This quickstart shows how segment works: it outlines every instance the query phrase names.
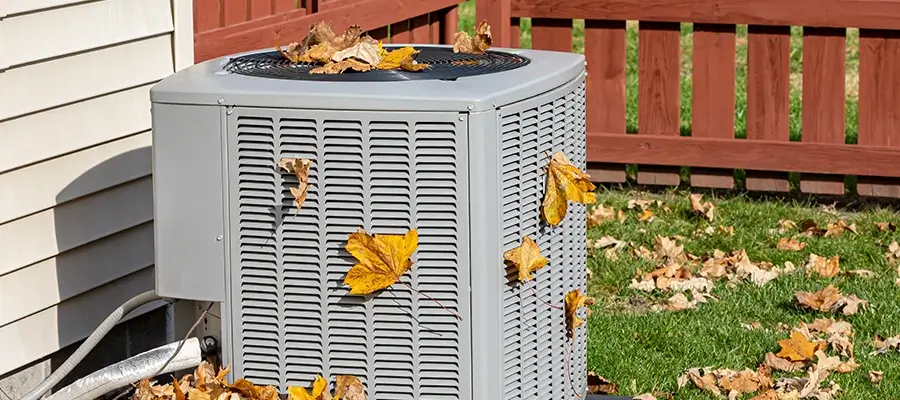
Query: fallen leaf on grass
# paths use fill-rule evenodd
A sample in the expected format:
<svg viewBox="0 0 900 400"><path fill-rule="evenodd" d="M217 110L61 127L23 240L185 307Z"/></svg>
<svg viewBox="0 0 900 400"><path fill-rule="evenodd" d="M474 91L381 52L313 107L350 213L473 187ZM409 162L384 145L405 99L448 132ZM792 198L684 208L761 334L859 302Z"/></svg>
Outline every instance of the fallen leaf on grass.
<svg viewBox="0 0 900 400"><path fill-rule="evenodd" d="M791 220L783 219L778 221L778 228L773 232L779 234L783 234L789 231L793 231L798 228L796 223Z"/></svg>
<svg viewBox="0 0 900 400"><path fill-rule="evenodd" d="M828 278L834 277L840 272L839 261L839 256L836 255L832 257L827 258L819 256L813 253L809 257L805 269L808 276L814 272L823 277Z"/></svg>
<svg viewBox="0 0 900 400"><path fill-rule="evenodd" d="M376 234L372 236L360 228L357 232L350 234L345 249L360 262L350 268L343 283L351 287L350 294L357 294L366 295L378 290L384 289L396 283L411 267L413 263L410 258L417 248L418 242L418 233L414 228L403 235L392 235Z"/></svg>
<svg viewBox="0 0 900 400"><path fill-rule="evenodd" d="M840 236L845 230L857 233L855 223L849 225L843 220L839 220L835 222L827 224L827 229L823 237L833 237Z"/></svg>
<svg viewBox="0 0 900 400"><path fill-rule="evenodd" d="M668 304L664 308L670 311L679 311L696 308L699 304L706 302L713 297L707 293L703 293L697 290L693 290L691 293L692 298L688 299L686 295L682 292L677 293L667 300ZM650 307L658 310L661 307Z"/></svg>
<svg viewBox="0 0 900 400"><path fill-rule="evenodd" d="M857 313L860 307L865 308L868 303L866 300L859 299L856 295L842 296L837 288L829 284L827 287L815 292L805 292L801 291L795 292L795 297L801 307L824 312L830 312L834 313L841 312L845 315L853 315Z"/></svg>
<svg viewBox="0 0 900 400"><path fill-rule="evenodd" d="M454 37L454 42L453 49L454 53L475 54L483 54L492 46L492 40L490 27L487 20L483 20L475 29L475 36L469 36L468 33L461 31L456 33Z"/></svg>
<svg viewBox="0 0 900 400"><path fill-rule="evenodd" d="M654 218L654 214L652 210L645 210L641 212L642 213L638 216L638 220L644 222L652 222Z"/></svg>
<svg viewBox="0 0 900 400"><path fill-rule="evenodd" d="M780 238L776 246L776 248L780 250L793 251L800 251L805 247L805 243L804 243L792 238L786 238L782 237L784 238Z"/></svg>
<svg viewBox="0 0 900 400"><path fill-rule="evenodd" d="M605 257L612 260L618 260L618 253L625 249L628 245L628 243L624 241L616 239L611 236L605 236L592 243L592 248L597 249L605 249Z"/></svg>
<svg viewBox="0 0 900 400"><path fill-rule="evenodd" d="M862 278L870 278L876 276L876 273L872 271L863 269L858 269L854 270L844 271L843 274L847 275L851 275L858 276Z"/></svg>
<svg viewBox="0 0 900 400"><path fill-rule="evenodd" d="M600 225L605 222L618 219L620 223L624 222L625 213L621 210L617 211L612 207L606 207L601 204L594 208L587 217L587 226L588 228Z"/></svg>
<svg viewBox="0 0 900 400"><path fill-rule="evenodd" d="M302 204L306 199L309 186L308 181L309 171L312 164L311 160L300 158L281 158L278 163L278 166L289 173L293 173L298 181L298 187L290 187L291 193L295 200L296 208L297 213L301 208Z"/></svg>
<svg viewBox="0 0 900 400"><path fill-rule="evenodd" d="M803 369L805 365L803 361L791 361L777 356L770 352L765 354L765 359L763 364L772 369L785 372L797 372Z"/></svg>
<svg viewBox="0 0 900 400"><path fill-rule="evenodd" d="M549 260L540 254L540 249L534 240L525 235L520 246L509 250L504 253L504 259L515 266L518 271L518 278L520 282L528 281L533 279L531 273L547 265Z"/></svg>
<svg viewBox="0 0 900 400"><path fill-rule="evenodd" d="M889 262L893 263L900 259L900 244L896 241L892 241L888 246L887 250L884 256ZM900 268L898 268L898 274L900 274Z"/></svg>
<svg viewBox="0 0 900 400"><path fill-rule="evenodd" d="M657 398L651 394L649 393L644 393L639 395L632 398L632 400L657 400Z"/></svg>
<svg viewBox="0 0 900 400"><path fill-rule="evenodd" d="M679 388L683 387L690 381L698 388L718 396L722 396L724 392L728 393L728 399L736 399L741 395L756 392L760 390L771 388L773 384L768 372L765 368L755 371L748 369L737 371L725 369L697 368L690 368L676 380Z"/></svg>
<svg viewBox="0 0 900 400"><path fill-rule="evenodd" d="M817 225L815 221L807 219L800 222L798 226L799 230L804 234L808 236L819 235L823 235L828 231L821 228Z"/></svg>
<svg viewBox="0 0 900 400"><path fill-rule="evenodd" d="M554 226L558 225L565 218L569 201L585 204L596 202L595 186L590 180L590 176L573 165L563 152L556 152L552 156L546 168L547 176L544 199L542 203L541 213L547 223Z"/></svg>
<svg viewBox="0 0 900 400"><path fill-rule="evenodd" d="M900 351L900 335L895 336L884 339L877 335L873 339L873 347L876 349L869 354L874 355L884 354L893 351Z"/></svg>
<svg viewBox="0 0 900 400"><path fill-rule="evenodd" d="M896 231L897 227L893 223L887 222L875 222L875 227L881 231L887 232L889 231L891 232Z"/></svg>
<svg viewBox="0 0 900 400"><path fill-rule="evenodd" d="M883 379L883 372L881 371L873 370L869 370L868 373L868 377L870 381L874 384L879 384Z"/></svg>
<svg viewBox="0 0 900 400"><path fill-rule="evenodd" d="M689 196L691 208L694 213L707 219L711 222L714 220L714 215L715 205L710 202L701 202L702 194L691 194Z"/></svg>
<svg viewBox="0 0 900 400"><path fill-rule="evenodd" d="M588 394L598 394L602 395L618 393L618 385L597 374L593 371L588 371L587 378Z"/></svg>
<svg viewBox="0 0 900 400"><path fill-rule="evenodd" d="M778 340L778 344L781 346L781 350L775 355L778 357L783 358L789 361L806 361L812 358L819 346L815 343L810 342L808 338L800 332L796 331L792 331L789 339Z"/></svg>

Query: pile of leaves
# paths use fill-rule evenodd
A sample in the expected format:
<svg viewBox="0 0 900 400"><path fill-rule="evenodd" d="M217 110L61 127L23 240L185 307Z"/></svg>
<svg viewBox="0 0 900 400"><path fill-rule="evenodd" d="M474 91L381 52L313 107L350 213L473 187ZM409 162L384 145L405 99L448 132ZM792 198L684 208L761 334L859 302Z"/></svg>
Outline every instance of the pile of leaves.
<svg viewBox="0 0 900 400"><path fill-rule="evenodd" d="M310 74L339 74L349 70L359 72L365 72L375 70L400 70L414 72L425 70L430 66L424 63L418 63L415 58L420 52L413 47L407 46L391 51L384 49L382 42L373 38L363 31L359 25L352 25L339 35L335 33L329 22L323 21L311 26L305 38L299 42L291 42L285 49L276 41L276 50L286 59L295 64L300 62L321 65L310 70ZM470 36L465 32L456 33L453 51L457 53L476 54L484 54L490 47L492 43L489 24L484 20L476 29L476 36Z"/></svg>
<svg viewBox="0 0 900 400"><path fill-rule="evenodd" d="M790 331L790 337L777 341L780 348L778 353L766 353L764 359L755 370L747 369L736 371L727 369L697 368L689 368L678 380L678 386L682 387L690 382L700 389L718 396L735 399L742 395L757 393L751 400L792 400L804 398L813 398L821 400L831 400L841 392L840 385L826 379L833 373L848 373L860 368L854 357L854 336L851 324L845 321L828 318L820 318L809 324L802 322ZM776 372L783 376L779 377L773 376Z"/></svg>
<svg viewBox="0 0 900 400"><path fill-rule="evenodd" d="M204 360L195 370L193 374L187 374L171 383L158 385L145 379L136 384L131 400L282 400L276 387L257 385L246 379L241 378L232 383L227 382L226 377L229 372L229 368L215 370L211 363ZM320 376L315 379L311 392L303 387L288 387L288 400L367 400L364 387L357 377L344 375L337 375L333 396L326 380Z"/></svg>

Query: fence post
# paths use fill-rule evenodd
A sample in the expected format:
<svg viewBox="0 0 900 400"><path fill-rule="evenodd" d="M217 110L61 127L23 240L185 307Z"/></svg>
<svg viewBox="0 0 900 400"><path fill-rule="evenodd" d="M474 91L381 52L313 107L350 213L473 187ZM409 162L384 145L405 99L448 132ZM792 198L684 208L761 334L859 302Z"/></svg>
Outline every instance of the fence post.
<svg viewBox="0 0 900 400"><path fill-rule="evenodd" d="M511 47L512 43L511 38L511 0L476 0L476 25L486 18L491 28L492 40L493 46L498 47Z"/></svg>

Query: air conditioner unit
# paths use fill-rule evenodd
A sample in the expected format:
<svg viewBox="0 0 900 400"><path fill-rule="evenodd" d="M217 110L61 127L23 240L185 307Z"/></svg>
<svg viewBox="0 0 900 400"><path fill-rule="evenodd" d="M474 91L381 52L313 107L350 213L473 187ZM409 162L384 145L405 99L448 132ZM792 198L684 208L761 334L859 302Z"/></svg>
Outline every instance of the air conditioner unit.
<svg viewBox="0 0 900 400"><path fill-rule="evenodd" d="M547 226L540 217L549 154L562 150L578 168L585 169L585 58L578 54L520 49L491 49L484 55L457 54L449 46L415 45L428 69L419 72L375 71L325 75L309 74L309 66L291 63L273 50L243 53L203 62L169 76L151 89L157 292L164 297L221 302L223 362L232 366L232 376L277 386L283 394L290 385L310 387L316 376L357 375L371 400L421 400L573 399L586 388L586 329L578 328L571 357L563 312L546 304L562 304L567 291L586 288L585 206L569 202L569 213L558 227ZM461 315L461 320L402 284L366 296L350 295L343 279L356 260L343 250L349 235L360 227L370 233L401 234L417 228L420 238L412 269L401 279ZM550 263L525 284L517 283L515 272L504 264L503 252L519 245L525 235L535 240ZM276 166L282 156L312 159L307 198L298 212L290 188L297 180Z"/></svg>

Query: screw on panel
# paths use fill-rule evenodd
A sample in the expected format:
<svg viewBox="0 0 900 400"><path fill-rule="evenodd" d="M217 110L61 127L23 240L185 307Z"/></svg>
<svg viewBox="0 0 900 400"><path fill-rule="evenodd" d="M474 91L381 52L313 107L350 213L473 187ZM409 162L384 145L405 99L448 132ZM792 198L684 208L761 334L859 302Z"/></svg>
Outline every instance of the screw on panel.
<svg viewBox="0 0 900 400"><path fill-rule="evenodd" d="M464 121L465 119L465 117L464 116L460 116L459 119L460 121Z"/></svg>
<svg viewBox="0 0 900 400"><path fill-rule="evenodd" d="M223 236L222 235L218 235L216 239L217 241L221 241L223 240Z"/></svg>
<svg viewBox="0 0 900 400"><path fill-rule="evenodd" d="M232 106L227 106L226 109L226 115L228 115L232 114L234 107Z"/></svg>
<svg viewBox="0 0 900 400"><path fill-rule="evenodd" d="M218 104L223 104L225 100L223 99L225 98L218 98L218 101L217 99Z"/></svg>
<svg viewBox="0 0 900 400"><path fill-rule="evenodd" d="M468 110L472 110L474 109L474 105L470 104L467 107Z"/></svg>

